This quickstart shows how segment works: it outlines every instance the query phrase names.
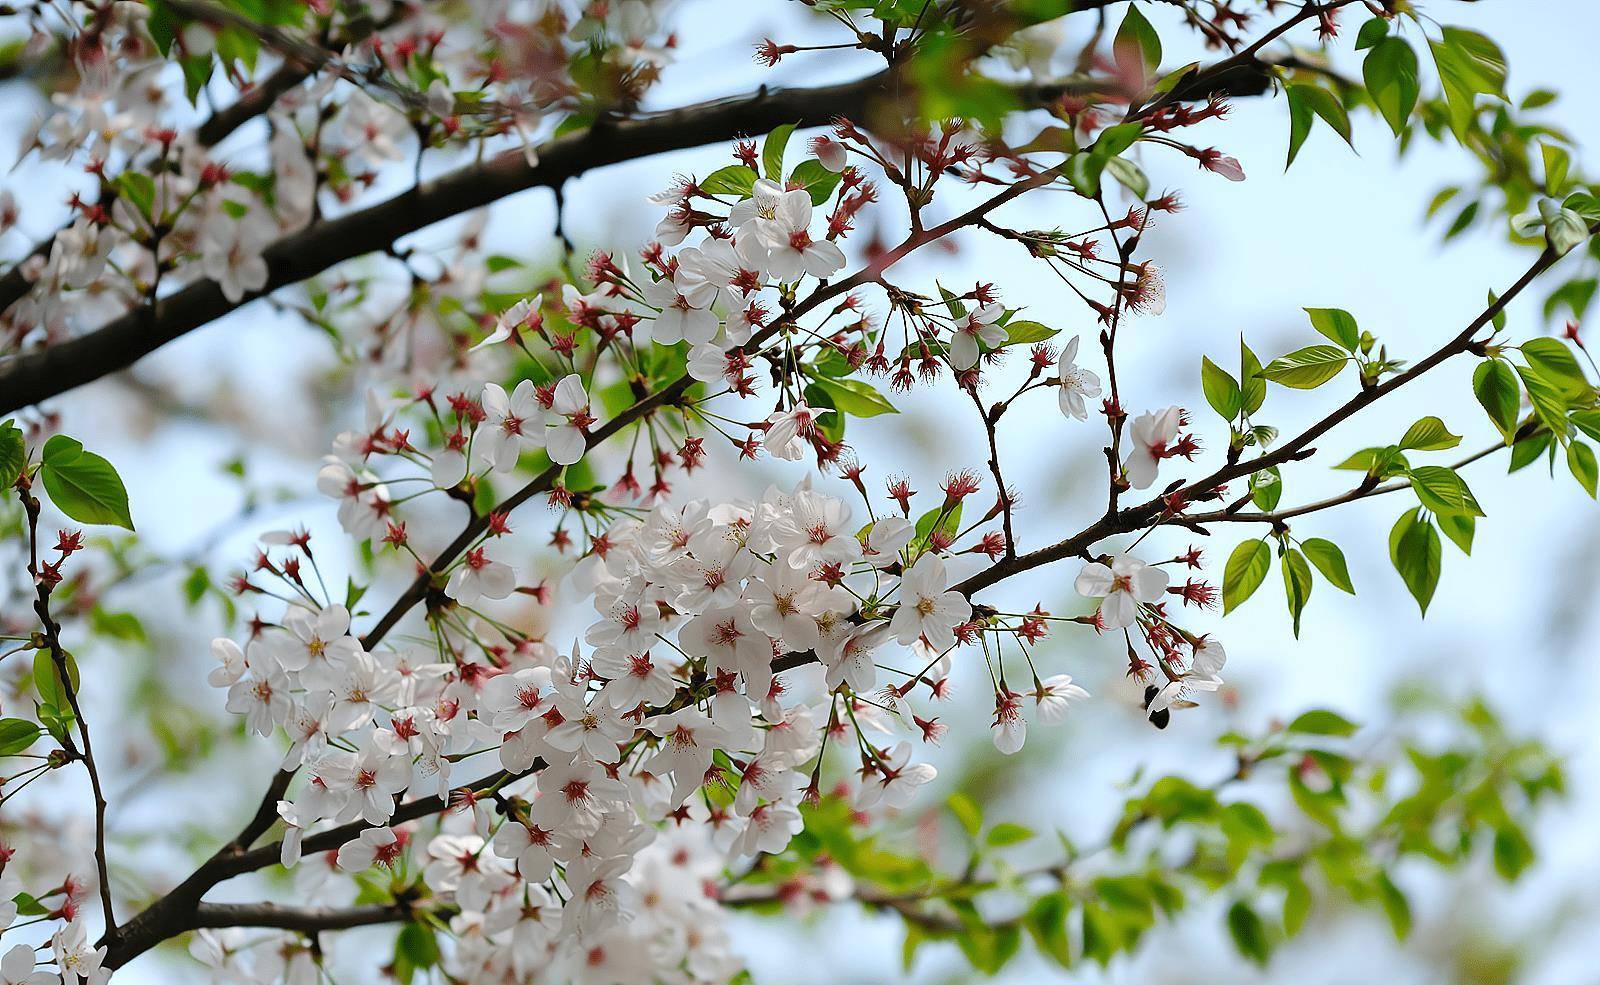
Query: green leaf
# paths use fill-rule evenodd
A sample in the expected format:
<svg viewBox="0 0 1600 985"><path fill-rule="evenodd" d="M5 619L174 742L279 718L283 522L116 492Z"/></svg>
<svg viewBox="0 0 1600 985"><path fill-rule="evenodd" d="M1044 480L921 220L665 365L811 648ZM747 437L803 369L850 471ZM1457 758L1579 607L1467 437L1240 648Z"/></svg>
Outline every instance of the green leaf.
<svg viewBox="0 0 1600 985"><path fill-rule="evenodd" d="M1241 366L1240 385L1243 410L1246 415L1254 414L1263 404L1267 389L1265 381L1261 376L1262 366L1253 352L1244 341L1241 335Z"/></svg>
<svg viewBox="0 0 1600 985"><path fill-rule="evenodd" d="M1311 538L1301 542L1301 547L1308 559L1325 578L1338 589L1350 594L1355 593L1342 550L1331 541L1321 538Z"/></svg>
<svg viewBox="0 0 1600 985"><path fill-rule="evenodd" d="M1545 190L1550 196L1561 197L1567 185L1570 167L1570 156L1567 151L1553 144L1541 142L1540 146L1545 176Z"/></svg>
<svg viewBox="0 0 1600 985"><path fill-rule="evenodd" d="M699 187L708 194L735 195L748 198L752 193L753 187L759 176L751 167L739 164L726 166L712 173L698 182Z"/></svg>
<svg viewBox="0 0 1600 985"><path fill-rule="evenodd" d="M1516 370L1521 379L1537 418L1556 439L1565 444L1568 438L1567 414L1568 400L1561 386L1547 379L1532 367L1517 366Z"/></svg>
<svg viewBox="0 0 1600 985"><path fill-rule="evenodd" d="M1591 438L1600 441L1600 408L1573 412L1568 419L1577 429Z"/></svg>
<svg viewBox="0 0 1600 985"><path fill-rule="evenodd" d="M1355 45L1355 50L1365 50L1371 48L1388 36L1388 22L1380 17L1372 17L1364 23L1358 32Z"/></svg>
<svg viewBox="0 0 1600 985"><path fill-rule="evenodd" d="M1333 93L1315 84L1294 83L1288 86L1288 98L1290 122L1290 139L1286 168L1292 164L1311 129L1314 117L1320 117L1344 139L1347 144L1351 143L1350 123L1344 107Z"/></svg>
<svg viewBox="0 0 1600 985"><path fill-rule="evenodd" d="M1207 357L1202 357L1202 389L1208 403L1224 420L1231 421L1239 415L1243 401L1241 389L1237 381L1228 373L1220 368Z"/></svg>
<svg viewBox="0 0 1600 985"><path fill-rule="evenodd" d="M1435 518L1441 531L1465 554L1470 555L1475 529L1475 518L1468 514L1440 514Z"/></svg>
<svg viewBox="0 0 1600 985"><path fill-rule="evenodd" d="M1300 551L1291 548L1283 554L1281 568L1285 585L1287 603L1293 622L1293 634L1298 638L1301 616L1313 590L1313 579L1310 567Z"/></svg>
<svg viewBox="0 0 1600 985"><path fill-rule="evenodd" d="M85 451L81 443L67 436L57 434L45 443L40 471L45 489L56 508L69 517L82 523L118 525L130 530L134 529L125 488L113 466L101 456Z"/></svg>
<svg viewBox="0 0 1600 985"><path fill-rule="evenodd" d="M1496 872L1506 880L1515 880L1534 860L1534 850L1521 828L1508 821L1496 829L1493 841L1493 859Z"/></svg>
<svg viewBox="0 0 1600 985"><path fill-rule="evenodd" d="M1360 341L1360 330L1354 317L1344 310L1331 308L1305 308L1314 328L1319 332L1353 354L1358 348Z"/></svg>
<svg viewBox="0 0 1600 985"><path fill-rule="evenodd" d="M1391 530L1389 541L1391 562L1415 599L1424 615L1437 586L1442 567L1442 547L1438 533L1431 524L1421 519L1419 509L1414 509L1402 515Z"/></svg>
<svg viewBox="0 0 1600 985"><path fill-rule="evenodd" d="M1230 934L1237 949L1241 954L1263 967L1270 956L1270 945L1265 928L1260 918L1248 904L1241 900L1234 903L1227 912L1227 922Z"/></svg>
<svg viewBox="0 0 1600 985"><path fill-rule="evenodd" d="M1402 940L1406 938L1412 926L1412 916L1408 900L1404 894L1391 879L1387 872L1379 871L1376 883L1380 902L1385 913L1397 938Z"/></svg>
<svg viewBox="0 0 1600 985"><path fill-rule="evenodd" d="M1440 42L1429 42L1446 99L1450 126L1458 140L1465 141L1470 123L1474 115L1477 94L1503 96L1503 88L1506 77L1506 62L1500 49L1493 41L1479 33L1455 27L1444 27Z"/></svg>
<svg viewBox="0 0 1600 985"><path fill-rule="evenodd" d="M1557 385L1568 398L1579 398L1588 396L1592 391L1576 358L1568 347L1557 338L1539 337L1523 342L1521 352L1531 368L1547 381Z"/></svg>
<svg viewBox="0 0 1600 985"><path fill-rule="evenodd" d="M402 983L410 983L416 972L433 967L440 960L440 952L433 929L417 922L408 922L398 933L395 944L394 977Z"/></svg>
<svg viewBox="0 0 1600 985"><path fill-rule="evenodd" d="M1249 598L1259 587L1270 569L1272 552L1268 542L1264 539L1242 542L1232 552L1225 567L1223 586L1224 615L1232 611Z"/></svg>
<svg viewBox="0 0 1600 985"><path fill-rule="evenodd" d="M1045 341L1059 334L1059 329L1050 328L1037 321L1019 320L1009 322L1005 325L1007 337L1000 347L1022 344L1029 344Z"/></svg>
<svg viewBox="0 0 1600 985"><path fill-rule="evenodd" d="M1026 827L1012 823L1006 822L995 825L987 834L985 840L987 844L993 847L1004 847L1022 843L1031 840L1034 836L1034 832Z"/></svg>
<svg viewBox="0 0 1600 985"><path fill-rule="evenodd" d="M1348 737L1358 731L1359 726L1333 711L1324 709L1313 709L1300 715L1287 726L1287 731L1293 733L1328 736Z"/></svg>
<svg viewBox="0 0 1600 985"><path fill-rule="evenodd" d="M783 124L773 129L764 142L762 154L764 177L783 184L783 162L786 146L795 128L793 124Z"/></svg>
<svg viewBox="0 0 1600 985"><path fill-rule="evenodd" d="M1453 470L1444 466L1421 466L1411 470L1409 476L1411 485L1422 505L1436 514L1454 514L1463 513L1480 517L1484 514L1464 480Z"/></svg>
<svg viewBox="0 0 1600 985"><path fill-rule="evenodd" d="M1506 442L1510 442L1517 428L1521 394L1516 375L1509 364L1499 358L1483 361L1474 371L1473 388L1476 397Z"/></svg>
<svg viewBox="0 0 1600 985"><path fill-rule="evenodd" d="M1073 961L1070 936L1066 928L1066 921L1071 908L1070 898L1062 891L1043 894L1036 899L1025 914L1024 922L1039 951L1063 968L1071 967Z"/></svg>
<svg viewBox="0 0 1600 985"><path fill-rule="evenodd" d="M880 393L869 384L855 379L833 379L820 377L815 379L815 384L830 396L839 412L861 418L866 418L888 413L898 413L897 409Z"/></svg>
<svg viewBox="0 0 1600 985"><path fill-rule="evenodd" d="M1141 82L1153 74L1159 65L1162 53L1162 46L1158 33L1138 9L1137 4L1130 4L1127 13L1117 31L1113 41L1113 54L1119 69L1128 76Z"/></svg>
<svg viewBox="0 0 1600 985"><path fill-rule="evenodd" d="M1409 44L1397 37L1388 37L1373 46L1363 62L1363 80L1374 103L1397 137L1403 132L1420 94L1418 59Z"/></svg>
<svg viewBox="0 0 1600 985"><path fill-rule="evenodd" d="M823 166L819 160L808 159L797 166L789 177L789 184L804 188L810 196L813 206L820 206L827 202L842 179L842 173L832 171Z"/></svg>
<svg viewBox="0 0 1600 985"><path fill-rule="evenodd" d="M1458 446L1462 439L1460 435L1452 434L1439 417L1428 416L1418 420L1407 431L1399 443L1400 449L1429 451L1446 450Z"/></svg>
<svg viewBox="0 0 1600 985"><path fill-rule="evenodd" d="M1254 473L1249 480L1253 504L1262 512L1269 512L1276 508L1282 497L1283 487L1280 469L1275 466Z"/></svg>
<svg viewBox="0 0 1600 985"><path fill-rule="evenodd" d="M0 495L9 495L9 490L21 473L26 464L26 453L23 436L11 418L0 423Z"/></svg>
<svg viewBox="0 0 1600 985"><path fill-rule="evenodd" d="M22 719L8 718L0 720L0 757L12 756L27 750L42 732L37 724Z"/></svg>
<svg viewBox="0 0 1600 985"><path fill-rule="evenodd" d="M1263 369L1260 375L1279 384L1298 389L1313 389L1329 381L1338 375L1350 358L1349 354L1336 346L1326 345L1314 345L1306 347L1274 360Z"/></svg>
<svg viewBox="0 0 1600 985"><path fill-rule="evenodd" d="M975 838L982 828L983 818L981 807L974 799L965 793L957 792L947 800L947 805L951 811L969 835Z"/></svg>
<svg viewBox="0 0 1600 985"><path fill-rule="evenodd" d="M1580 441L1573 440L1567 447L1567 464L1573 476L1592 498L1597 498L1597 481L1600 481L1600 472L1597 468L1596 455L1592 448Z"/></svg>
<svg viewBox="0 0 1600 985"><path fill-rule="evenodd" d="M1517 441L1513 444L1507 473L1513 473L1531 464L1553 446L1554 440L1549 432L1541 430L1535 434Z"/></svg>
<svg viewBox="0 0 1600 985"><path fill-rule="evenodd" d="M1148 196L1150 184L1148 178L1138 166L1126 158L1118 156L1110 158L1106 163L1105 169L1136 198L1143 200Z"/></svg>

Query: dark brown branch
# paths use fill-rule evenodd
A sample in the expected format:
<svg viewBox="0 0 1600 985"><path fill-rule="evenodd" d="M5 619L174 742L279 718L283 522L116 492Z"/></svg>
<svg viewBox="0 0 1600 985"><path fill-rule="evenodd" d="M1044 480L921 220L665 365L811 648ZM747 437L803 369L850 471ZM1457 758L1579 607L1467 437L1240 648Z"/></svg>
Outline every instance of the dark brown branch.
<svg viewBox="0 0 1600 985"><path fill-rule="evenodd" d="M312 933L411 920L416 912L408 903L338 908L283 906L269 903L234 904L202 903L195 909L193 928L264 927Z"/></svg>
<svg viewBox="0 0 1600 985"><path fill-rule="evenodd" d="M852 82L820 87L761 90L748 96L710 101L640 118L604 119L588 130L556 138L540 148L538 165L528 167L520 151L508 151L356 212L321 222L280 240L265 251L270 274L263 292L247 296L248 300L314 276L348 259L386 249L398 239L441 221L534 187L557 187L572 177L617 163L768 131L779 124L822 125L839 116L870 120L869 104L887 92L887 71ZM154 308L133 310L76 339L0 361L0 415L35 404L129 366L145 355L241 306L226 301L216 283L202 280L161 299ZM1228 95L1257 95L1266 90L1265 62L1242 74L1231 65L1227 79L1203 75L1185 86ZM1018 97L1028 105L1044 104L1066 93L1102 92L1109 83L1075 76L1064 81L1016 86ZM5 278L0 278L0 299L4 298Z"/></svg>

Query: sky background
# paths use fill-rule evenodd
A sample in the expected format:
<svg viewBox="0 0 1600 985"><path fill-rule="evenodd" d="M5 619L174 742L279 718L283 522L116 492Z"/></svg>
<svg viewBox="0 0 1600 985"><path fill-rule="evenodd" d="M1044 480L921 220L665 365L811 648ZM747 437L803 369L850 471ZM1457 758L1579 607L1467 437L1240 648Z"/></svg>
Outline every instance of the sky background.
<svg viewBox="0 0 1600 985"><path fill-rule="evenodd" d="M1052 670L1074 674L1096 695L1061 732L1033 731L1035 750L1006 803L988 813L1093 839L1119 806L1114 786L1140 766L1210 778L1223 767L1209 740L1230 725L1253 729L1316 704L1380 722L1396 683L1420 678L1445 695L1485 694L1515 726L1538 734L1568 757L1573 800L1546 812L1536 840L1543 856L1533 875L1509 890L1482 867L1447 884L1402 868L1402 885L1419 890L1416 938L1398 948L1380 916L1318 921L1263 973L1232 956L1218 912L1197 911L1158 931L1135 959L1073 973L1082 982L1445 982L1462 939L1527 941L1537 953L1520 980L1544 984L1597 981L1582 935L1595 916L1600 853L1591 828L1600 763L1588 725L1597 699L1595 593L1600 537L1594 505L1564 473L1551 482L1537 467L1508 477L1494 458L1466 473L1485 511L1470 561L1447 545L1443 581L1425 622L1387 562L1386 534L1409 497L1386 497L1297 522L1296 535L1329 537L1344 547L1359 595L1347 597L1320 581L1295 642L1274 573L1257 597L1225 620L1212 613L1199 624L1225 641L1238 704L1183 713L1165 733L1148 729L1137 710L1138 688L1122 679L1119 643L1087 634L1060 636L1048 652ZM1192 408L1203 439L1220 449L1226 433L1199 397L1200 356L1234 367L1241 331L1264 360L1313 340L1301 306L1345 307L1403 358L1420 356L1457 331L1531 259L1485 228L1446 244L1422 211L1439 186L1476 176L1479 166L1454 149L1420 141L1398 162L1386 125L1365 113L1355 116L1355 154L1320 126L1291 172L1283 173L1287 126L1283 105L1255 99L1206 136L1241 161L1250 179L1236 184L1197 171L1185 157L1149 153L1140 160L1156 188L1180 188L1188 208L1147 234L1142 251L1166 270L1167 312L1129 324L1118 353L1125 400L1134 411L1179 403ZM142 533L164 550L185 553L211 539L212 523L238 510L239 490L218 465L243 454L254 479L295 497L224 536L209 554L220 568L247 558L255 533L301 521L332 543L332 506L312 498L312 459L361 412L327 376L337 361L323 337L256 304L169 346L134 370L138 379L174 400L224 408L242 434L186 417L130 413L127 381L105 380L56 401L67 430L120 465ZM1600 145L1600 119L1589 98L1600 86L1592 42L1600 33L1600 6L1578 0L1428 4L1429 14L1492 35L1508 54L1512 98L1546 87L1565 95L1544 113L1583 149ZM769 73L748 60L750 41L770 32L784 41L808 30L787 6L698 0L682 7L681 52L652 99L664 107L769 84L818 84L872 71L859 58L794 57ZM1102 427L1061 420L1046 392L1000 438L1009 478L1026 497L1017 525L1024 545L1037 546L1083 527L1103 500ZM843 908L797 930L793 922L739 918L738 939L758 983L899 979L900 923ZM1456 360L1324 437L1318 462L1288 471L1285 505L1347 489L1350 477L1324 467L1359 447L1390 442L1416 417L1436 413L1475 450L1494 437L1470 390L1471 361ZM981 429L948 387L899 400L902 415L851 425L851 439L875 475L904 472L927 491L951 468L983 466ZM1007 303L1088 343L1095 329L1060 284L1010 245L967 236L956 255L920 255L894 268L889 279L912 289L996 280ZM647 238L658 213L641 200L675 170L703 174L725 161L721 146L607 168L569 185L567 229L579 245L628 251ZM185 617L171 580L155 577L126 597L167 622L176 658L201 667L216 613ZM552 196L541 189L501 203L488 232L506 253L548 250ZM1055 567L991 590L985 601L1070 611L1072 568ZM999 220L1069 229L1092 224L1074 198L1042 196ZM1274 387L1266 416L1288 435L1326 411L1336 397L1324 391L1290 400ZM195 779L184 818L200 827L236 806L203 796L205 786L238 774L238 758L207 765ZM957 729L985 742L982 674L958 675ZM0 88L0 130L17 133L37 111L37 95L11 83ZM718 474L731 496L798 479L802 469L766 466L762 473ZM910 978L949 981L962 966L952 945L925 947ZM0 184L31 197L65 187L56 171L25 163ZM171 806L125 797L125 831L156 827ZM1510 311L1511 336L1552 332L1526 298ZM1218 527L1205 546L1215 576L1244 531ZM1141 553L1167 558L1197 539L1182 530L1157 533ZM1013 964L1002 980L1022 983L1053 974L1031 958ZM166 981L166 972L147 960L129 981ZM934 760L953 765L972 751L954 743ZM419 243L449 243L447 227L419 234ZM1168 42L1169 65L1200 57ZM124 680L108 660L91 682ZM55 224L43 213L24 222L34 234ZM963 199L952 194L934 210L951 215ZM221 693L193 695L221 711Z"/></svg>

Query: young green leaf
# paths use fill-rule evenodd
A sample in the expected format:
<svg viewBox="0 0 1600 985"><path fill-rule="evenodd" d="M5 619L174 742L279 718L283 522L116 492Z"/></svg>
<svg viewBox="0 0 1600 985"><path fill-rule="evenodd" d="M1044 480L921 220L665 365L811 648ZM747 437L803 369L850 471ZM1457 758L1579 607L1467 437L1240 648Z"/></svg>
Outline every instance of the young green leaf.
<svg viewBox="0 0 1600 985"><path fill-rule="evenodd" d="M1234 903L1227 912L1227 922L1230 934L1237 949L1242 955L1263 967L1270 956L1271 946L1266 929L1260 918L1248 904L1241 900Z"/></svg>
<svg viewBox="0 0 1600 985"><path fill-rule="evenodd" d="M835 408L840 412L852 416L863 418L898 412L891 402L869 384L857 379L839 379L817 378L814 383L831 397Z"/></svg>
<svg viewBox="0 0 1600 985"><path fill-rule="evenodd" d="M1338 589L1350 594L1355 593L1342 550L1331 541L1321 538L1309 538L1301 543L1301 547L1308 559L1325 578Z"/></svg>
<svg viewBox="0 0 1600 985"><path fill-rule="evenodd" d="M781 183L783 182L783 163L786 146L795 128L793 124L783 124L773 129L768 135L763 145L762 156L764 175L769 179Z"/></svg>
<svg viewBox="0 0 1600 985"><path fill-rule="evenodd" d="M1363 79L1376 107L1397 136L1403 132L1420 94L1418 58L1408 43L1397 37L1388 37L1373 44L1363 63Z"/></svg>
<svg viewBox="0 0 1600 985"><path fill-rule="evenodd" d="M1300 551L1291 548L1283 555L1281 567L1284 579L1287 602L1292 619L1294 636L1298 638L1302 613L1311 595L1314 583L1310 567Z"/></svg>
<svg viewBox="0 0 1600 985"><path fill-rule="evenodd" d="M751 196L755 181L760 177L753 169L744 165L730 165L713 172L704 179L698 182L699 187L709 194L736 195L742 197Z"/></svg>
<svg viewBox="0 0 1600 985"><path fill-rule="evenodd" d="M1224 615L1232 611L1249 598L1263 582L1271 564L1272 550L1265 539L1242 542L1234 549L1225 566L1223 585Z"/></svg>
<svg viewBox="0 0 1600 985"><path fill-rule="evenodd" d="M1290 137L1286 169L1292 164L1311 129L1315 117L1320 117L1344 139L1347 144L1351 143L1350 121L1344 107L1333 93L1315 84L1295 83L1288 86L1288 97L1290 124Z"/></svg>
<svg viewBox="0 0 1600 985"><path fill-rule="evenodd" d="M1253 504L1262 512L1269 512L1276 508L1282 497L1283 487L1280 469L1274 466L1254 473L1249 480Z"/></svg>
<svg viewBox="0 0 1600 985"><path fill-rule="evenodd" d="M1597 498L1597 481L1600 481L1600 469L1597 469L1596 455L1592 448L1580 441L1574 440L1567 447L1567 464L1573 476L1592 498Z"/></svg>
<svg viewBox="0 0 1600 985"><path fill-rule="evenodd" d="M1130 4L1127 12L1113 39L1113 52L1118 68L1128 76L1141 81L1151 76L1159 65L1162 53L1162 45L1158 33L1139 10L1137 4Z"/></svg>
<svg viewBox="0 0 1600 985"><path fill-rule="evenodd" d="M9 495L10 488L26 465L26 453L23 436L11 418L0 423L0 495Z"/></svg>
<svg viewBox="0 0 1600 985"><path fill-rule="evenodd" d="M1265 380L1261 378L1262 367L1258 359L1241 337L1241 373L1239 381L1243 411L1247 415L1255 414L1263 404L1267 389Z"/></svg>
<svg viewBox="0 0 1600 985"><path fill-rule="evenodd" d="M1335 346L1327 345L1312 345L1275 359L1260 372L1261 376L1285 386L1297 389L1314 389L1336 377L1350 358L1350 354Z"/></svg>
<svg viewBox="0 0 1600 985"><path fill-rule="evenodd" d="M1475 529L1475 518L1469 514L1438 514L1435 519L1441 531L1465 554L1470 555Z"/></svg>
<svg viewBox="0 0 1600 985"><path fill-rule="evenodd" d="M32 722L15 718L0 719L0 757L12 756L27 750L42 732L39 726Z"/></svg>
<svg viewBox="0 0 1600 985"><path fill-rule="evenodd" d="M1224 420L1231 421L1238 416L1242 406L1242 391L1237 381L1208 358L1202 356L1202 389L1208 403Z"/></svg>
<svg viewBox="0 0 1600 985"><path fill-rule="evenodd" d="M1288 724L1286 731L1299 734L1344 737L1352 736L1360 728L1356 724L1335 712L1325 709L1313 709L1300 715Z"/></svg>
<svg viewBox="0 0 1600 985"><path fill-rule="evenodd" d="M842 179L842 173L829 170L815 159L809 159L796 166L789 178L789 184L804 188L810 196L813 206L820 206L827 202Z"/></svg>
<svg viewBox="0 0 1600 985"><path fill-rule="evenodd" d="M1505 440L1509 443L1517 428L1520 405L1520 389L1516 375L1509 364L1499 359L1491 359L1483 362L1474 370L1473 385L1475 396Z"/></svg>
<svg viewBox="0 0 1600 985"><path fill-rule="evenodd" d="M1330 308L1304 308L1316 330L1348 351L1353 353L1357 350L1360 340L1360 330L1354 317L1346 310Z"/></svg>
<svg viewBox="0 0 1600 985"><path fill-rule="evenodd" d="M1546 380L1558 386L1568 398L1580 398L1588 396L1592 391L1576 358L1568 347L1558 339L1547 337L1529 339L1521 345L1521 350L1530 367Z"/></svg>
<svg viewBox="0 0 1600 985"><path fill-rule="evenodd" d="M1060 330L1051 328L1037 321L1019 320L1006 323L1007 337L1000 347L1022 344L1029 344L1045 341L1059 334Z"/></svg>
<svg viewBox="0 0 1600 985"><path fill-rule="evenodd" d="M1391 562L1417 602L1424 617L1438 584L1442 565L1442 548L1439 536L1432 524L1421 519L1420 509L1413 509L1403 514L1391 530L1389 541Z"/></svg>
<svg viewBox="0 0 1600 985"><path fill-rule="evenodd" d="M1462 439L1460 435L1451 434L1441 419L1435 416L1427 416L1416 421L1407 431L1399 443L1401 449L1429 451L1446 450L1458 446Z"/></svg>
<svg viewBox="0 0 1600 985"><path fill-rule="evenodd" d="M82 523L115 525L134 530L126 490L114 467L101 456L85 451L81 443L67 436L58 434L49 439L44 446L40 471L44 487L52 503L67 516Z"/></svg>
<svg viewBox="0 0 1600 985"><path fill-rule="evenodd" d="M1410 483L1422 505L1436 514L1454 514L1463 513L1476 516L1484 515L1465 481L1453 470L1444 466L1421 466L1411 470L1409 474Z"/></svg>

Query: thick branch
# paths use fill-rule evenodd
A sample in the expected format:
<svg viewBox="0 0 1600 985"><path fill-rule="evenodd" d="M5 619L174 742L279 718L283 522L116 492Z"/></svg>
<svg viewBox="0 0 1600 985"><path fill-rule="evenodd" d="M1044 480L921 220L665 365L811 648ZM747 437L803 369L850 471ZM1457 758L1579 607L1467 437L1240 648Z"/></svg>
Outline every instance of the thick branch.
<svg viewBox="0 0 1600 985"><path fill-rule="evenodd" d="M768 131L782 123L820 126L839 116L869 120L868 104L889 89L887 71L848 83L808 88L762 89L749 96L710 101L640 118L604 119L588 130L556 138L540 148L538 165L528 167L520 151L508 151L356 212L321 222L280 240L264 252L270 273L265 289L248 300L314 276L346 260L387 248L396 240L438 222L534 187L559 187L566 179L612 164ZM215 282L202 280L160 300L153 309L133 310L78 338L0 362L0 415L35 404L133 364L145 355L240 306L226 300ZM1243 67L1231 64L1225 77L1205 74L1206 90L1237 96L1258 95L1267 89L1267 66L1259 63ZM1044 104L1066 93L1103 91L1109 83L1078 77L1063 81L1014 87L1025 104Z"/></svg>

